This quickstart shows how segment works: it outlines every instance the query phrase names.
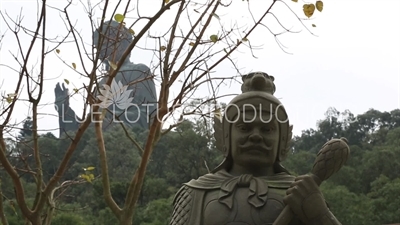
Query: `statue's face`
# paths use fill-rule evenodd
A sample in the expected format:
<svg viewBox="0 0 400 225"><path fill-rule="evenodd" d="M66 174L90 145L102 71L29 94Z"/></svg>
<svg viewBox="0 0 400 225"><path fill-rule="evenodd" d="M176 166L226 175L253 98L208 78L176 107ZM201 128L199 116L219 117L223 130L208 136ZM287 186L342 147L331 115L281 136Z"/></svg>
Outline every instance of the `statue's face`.
<svg viewBox="0 0 400 225"><path fill-rule="evenodd" d="M263 169L270 167L272 168L276 159L278 153L279 137L279 125L273 114L263 110L261 114L259 110L247 110L237 116L236 119L232 125L231 136L231 152L233 163L239 165L240 167L253 170L258 168Z"/></svg>
<svg viewBox="0 0 400 225"><path fill-rule="evenodd" d="M97 45L98 39L100 36L104 38L103 42L101 46L95 46L98 51L100 51L99 56L102 61L106 59L116 62L120 59L122 55L127 48L131 40L131 36L125 27L121 27L114 24L109 27L108 28L108 24L104 24L103 29L104 33L99 34L97 30L94 39L94 45Z"/></svg>

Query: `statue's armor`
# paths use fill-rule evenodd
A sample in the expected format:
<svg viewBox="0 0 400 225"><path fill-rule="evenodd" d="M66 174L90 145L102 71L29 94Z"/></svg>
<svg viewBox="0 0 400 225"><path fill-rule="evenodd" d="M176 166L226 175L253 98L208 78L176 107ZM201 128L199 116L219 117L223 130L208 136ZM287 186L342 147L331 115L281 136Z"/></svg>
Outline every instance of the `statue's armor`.
<svg viewBox="0 0 400 225"><path fill-rule="evenodd" d="M247 198L249 191L248 187L238 187L234 195L234 201L233 208L231 209L224 205L218 202L219 190L212 190L206 194L204 204L204 224L209 225L267 225L272 224L284 207L284 204L282 200L282 190L269 188L268 193L267 202L259 208L256 208L249 204L243 204L243 202L247 202ZM238 202L241 202L240 208Z"/></svg>
<svg viewBox="0 0 400 225"><path fill-rule="evenodd" d="M266 193L258 195L251 191L249 185L237 185L231 193L225 192L220 188L207 189L192 187L188 184L184 185L178 192L174 201L174 211L171 220L171 225L272 225L275 220L284 208L283 197L285 195L287 187L270 185L262 187L262 189L257 191ZM290 225L298 225L302 224L296 217L291 221ZM255 197L250 201L252 195ZM225 201L227 199L231 200Z"/></svg>

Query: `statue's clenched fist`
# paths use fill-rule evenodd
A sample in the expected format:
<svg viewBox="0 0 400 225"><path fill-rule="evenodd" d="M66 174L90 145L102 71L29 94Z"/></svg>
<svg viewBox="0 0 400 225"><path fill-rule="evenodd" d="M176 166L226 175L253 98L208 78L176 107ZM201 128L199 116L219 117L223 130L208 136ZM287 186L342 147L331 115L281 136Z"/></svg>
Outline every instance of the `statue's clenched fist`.
<svg viewBox="0 0 400 225"><path fill-rule="evenodd" d="M311 221L316 221L330 211L327 206L323 196L317 184L314 180L312 175L303 175L297 177L288 190L287 189L286 195L283 200L301 220L307 224L310 224Z"/></svg>

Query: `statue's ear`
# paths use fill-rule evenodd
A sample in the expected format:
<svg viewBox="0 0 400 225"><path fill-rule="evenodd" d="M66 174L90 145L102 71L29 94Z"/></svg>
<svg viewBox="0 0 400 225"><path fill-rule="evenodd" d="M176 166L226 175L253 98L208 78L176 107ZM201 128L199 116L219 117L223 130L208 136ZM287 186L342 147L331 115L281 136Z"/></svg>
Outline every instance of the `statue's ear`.
<svg viewBox="0 0 400 225"><path fill-rule="evenodd" d="M274 77L273 76L269 76L272 81L274 81Z"/></svg>
<svg viewBox="0 0 400 225"><path fill-rule="evenodd" d="M278 157L278 161L281 162L285 160L291 148L291 145L293 125L289 125L287 132L287 136L286 143L282 143L283 145L283 146L280 150Z"/></svg>

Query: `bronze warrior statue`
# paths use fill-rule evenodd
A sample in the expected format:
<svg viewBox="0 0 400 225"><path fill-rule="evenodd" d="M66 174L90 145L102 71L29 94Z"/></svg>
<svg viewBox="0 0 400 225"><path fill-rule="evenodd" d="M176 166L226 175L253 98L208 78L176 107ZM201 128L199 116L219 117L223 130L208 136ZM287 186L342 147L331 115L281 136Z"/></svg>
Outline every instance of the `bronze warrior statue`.
<svg viewBox="0 0 400 225"><path fill-rule="evenodd" d="M215 129L217 146L224 154L224 160L210 173L188 182L183 185L175 196L173 214L169 225L265 225L269 224L316 225L339 225L340 223L330 211L319 188L319 184L312 175L305 175L297 177L292 176L281 164L288 154L292 135L292 127L289 123L288 116L285 109L279 100L273 95L275 91L274 78L264 73L252 73L243 77L242 94L238 95L229 103L221 120L215 120ZM292 218L285 215L281 216L287 220L283 223L276 220L286 206L295 214Z"/></svg>
<svg viewBox="0 0 400 225"><path fill-rule="evenodd" d="M134 97L132 101L125 104L125 108L121 107L115 102L108 107L109 111L106 116L103 127L106 128L115 121L122 122L126 125L130 126L137 125L146 129L150 121L149 117L153 117L157 106L157 100L154 80L150 78L146 79L152 75L149 68L143 64L135 64L130 61L130 54L129 54L113 80L117 85L120 81L123 86L129 85L127 89L128 93L132 92L131 96L124 96L129 98ZM108 21L103 24L102 31L96 30L93 35L93 43L99 52L99 57L104 66L104 69L106 73L105 77L101 77L98 83L101 89L107 80L107 73L110 68L110 61L115 63L119 61L133 39L132 35L127 28L115 21ZM55 88L55 106L59 116L60 137L64 132L77 130L80 121L69 104L69 95L68 90L65 86L58 83ZM99 42L99 38L103 39L101 46L97 46ZM94 96L99 96L96 90ZM141 81L135 83L134 81Z"/></svg>

